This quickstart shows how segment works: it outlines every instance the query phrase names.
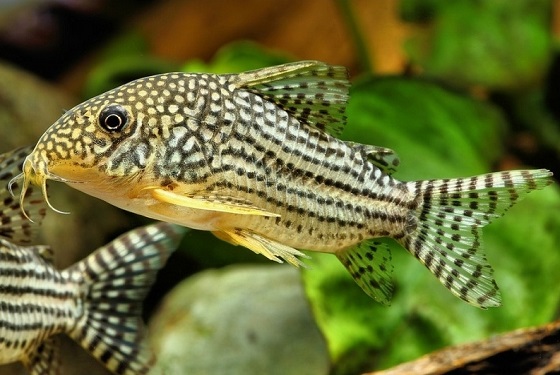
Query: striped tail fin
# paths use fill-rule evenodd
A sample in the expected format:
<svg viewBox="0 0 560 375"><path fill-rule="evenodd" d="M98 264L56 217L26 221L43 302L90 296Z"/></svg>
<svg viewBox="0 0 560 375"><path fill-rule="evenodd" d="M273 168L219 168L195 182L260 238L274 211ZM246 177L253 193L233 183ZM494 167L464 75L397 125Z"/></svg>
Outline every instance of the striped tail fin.
<svg viewBox="0 0 560 375"><path fill-rule="evenodd" d="M142 302L158 271L165 263L170 254L175 250L184 232L184 228L166 223L159 223L131 231L99 249L81 262L67 270L81 280L83 297L83 314L77 321L69 335L111 371L116 374L125 375L147 374L153 362L153 357L142 339L142 325L141 317Z"/></svg>
<svg viewBox="0 0 560 375"><path fill-rule="evenodd" d="M415 212L417 219L417 228L397 241L424 264L439 280L447 288L455 295L467 302L480 308L495 307L501 304L500 292L493 276L493 270L488 263L482 250L481 229L494 219L501 216L519 200L532 190L543 188L551 183L551 172L546 169L501 172L466 178L418 181L408 183L408 188L419 196L419 204Z"/></svg>

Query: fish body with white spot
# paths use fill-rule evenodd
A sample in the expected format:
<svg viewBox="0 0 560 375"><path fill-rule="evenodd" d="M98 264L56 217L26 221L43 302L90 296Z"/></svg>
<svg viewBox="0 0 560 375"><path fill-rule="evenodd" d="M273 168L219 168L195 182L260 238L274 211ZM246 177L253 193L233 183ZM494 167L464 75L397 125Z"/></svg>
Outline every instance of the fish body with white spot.
<svg viewBox="0 0 560 375"><path fill-rule="evenodd" d="M401 182L391 176L399 160L393 151L385 148L348 142L336 138L345 123L344 114L349 85L346 69L313 61L305 61L237 74L217 75L209 74L169 73L139 79L91 99L66 112L40 139L23 167L24 187L34 184L45 186L46 179L54 179L127 210L149 217L211 232L230 243L241 245L277 261L282 259L299 266L300 249L335 253L365 292L380 302L387 302L392 294L389 248L379 238L392 237L427 266L446 287L465 301L482 308L500 305L499 293L490 268L480 250L480 228L502 214L527 192L549 185L551 173L546 170L511 171L459 179Z"/></svg>
<svg viewBox="0 0 560 375"><path fill-rule="evenodd" d="M142 325L140 316L143 300L158 271L176 247L184 229L165 222L133 230L98 249L85 259L64 270L54 268L52 250L47 246L29 245L46 211L46 206L39 190L32 187L26 190L25 213L35 221L29 222L19 207L19 202L11 197L7 187L9 179L20 172L25 156L32 150L28 147L0 155L0 364L21 361L32 375L59 375L63 359L60 352L61 343L57 334L67 334L104 365L111 373L125 375L147 374L153 362L153 357L141 335ZM19 189L18 185L12 184L12 189Z"/></svg>

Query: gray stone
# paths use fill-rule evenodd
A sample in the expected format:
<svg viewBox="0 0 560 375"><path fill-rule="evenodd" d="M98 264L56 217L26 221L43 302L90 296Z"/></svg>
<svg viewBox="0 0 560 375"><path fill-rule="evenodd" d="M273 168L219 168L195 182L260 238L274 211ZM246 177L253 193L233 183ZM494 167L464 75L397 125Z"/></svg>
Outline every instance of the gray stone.
<svg viewBox="0 0 560 375"><path fill-rule="evenodd" d="M319 375L328 374L330 365L326 344L314 320L302 287L299 270L286 265L243 265L202 272L182 282L164 298L162 304L150 322L150 338L159 360L153 373L204 375L220 374Z"/></svg>

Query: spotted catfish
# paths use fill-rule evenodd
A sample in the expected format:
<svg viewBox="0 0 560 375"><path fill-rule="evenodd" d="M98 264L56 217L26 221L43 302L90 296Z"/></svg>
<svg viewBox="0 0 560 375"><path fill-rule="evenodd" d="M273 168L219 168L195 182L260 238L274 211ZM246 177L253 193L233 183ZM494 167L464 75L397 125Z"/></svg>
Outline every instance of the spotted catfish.
<svg viewBox="0 0 560 375"><path fill-rule="evenodd" d="M33 375L51 375L60 374L59 333L69 335L114 374L130 375L147 374L151 367L153 357L142 339L141 332L142 325L140 317L142 301L157 273L177 245L183 231L181 227L166 223L160 223L131 231L97 250L85 259L63 271L56 270L52 263L52 250L46 246L29 246L32 238L47 209L39 189L27 188L25 208L33 223L24 218L17 201L12 198L7 189L8 180L19 172L25 157L32 148L24 148L0 156L0 365L21 360Z"/></svg>
<svg viewBox="0 0 560 375"><path fill-rule="evenodd" d="M390 256L388 247L377 239L383 237L393 238L424 264L452 293L471 304L483 308L500 305L500 296L489 265L481 250L481 228L502 214L529 191L546 187L551 181L551 173L545 169L502 172L466 178L402 182L391 176L399 160L391 149L342 141L336 137L344 125L349 85L345 68L314 61L304 61L237 74L216 75L208 74L169 73L139 79L88 100L68 111L45 132L26 161L22 172L24 190L32 184L42 186L46 199L46 181L50 179L64 182L75 188L127 210L153 218L211 232L228 242L246 247L271 259L301 265L302 249L335 254L366 293L381 302L388 302L392 294Z"/></svg>

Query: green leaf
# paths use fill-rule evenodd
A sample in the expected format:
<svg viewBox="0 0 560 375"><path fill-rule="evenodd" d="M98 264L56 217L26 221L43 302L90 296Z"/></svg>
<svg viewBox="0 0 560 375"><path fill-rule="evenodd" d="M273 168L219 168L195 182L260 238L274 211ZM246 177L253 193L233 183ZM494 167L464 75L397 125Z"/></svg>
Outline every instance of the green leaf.
<svg viewBox="0 0 560 375"><path fill-rule="evenodd" d="M457 0L448 2L431 1L428 7L420 7L416 1L405 1L406 7L400 11L414 20L415 12L428 14L431 19L430 27L409 41L407 49L412 59L422 67L425 73L461 85L479 85L496 89L513 89L537 83L542 79L549 64L552 50L552 36L550 30L551 0L519 0L515 1L503 0L483 1Z"/></svg>
<svg viewBox="0 0 560 375"><path fill-rule="evenodd" d="M405 79L397 77L385 77L381 78L366 78L355 83L351 90L351 97L347 111L349 124L343 134L343 138L390 148L396 151L402 161L396 176L414 179L457 176L457 171L468 174L486 173L501 154L503 147L501 143L506 126L502 115L495 107L442 87L432 82L421 79Z"/></svg>
<svg viewBox="0 0 560 375"><path fill-rule="evenodd" d="M219 74L230 73L235 73L250 70L286 63L292 60L287 54L267 49L253 42L247 41L237 41L223 47L217 52L212 61L206 64L202 61L197 59L186 62L182 67L182 71L189 72L203 72Z"/></svg>
<svg viewBox="0 0 560 375"><path fill-rule="evenodd" d="M83 90L83 98L90 98L138 78L178 70L178 65L173 63L150 55L149 51L149 47L144 37L136 32L131 32L123 35L116 39L102 51L100 60L96 65L89 73L88 77Z"/></svg>
<svg viewBox="0 0 560 375"><path fill-rule="evenodd" d="M483 237L489 262L494 265L496 279L502 290L504 306L495 309L480 310L465 303L448 292L425 267L395 243L392 248L396 289L391 307L383 307L366 296L333 255L312 253L311 270L305 270L303 276L309 298L319 324L326 338L337 374L348 374L385 367L406 361L447 345L484 338L499 332L552 320L560 304L560 293L554 292L560 278L554 270L560 268L560 253L555 249L560 237L560 195L557 188L549 187L545 191L535 192L500 219L486 228ZM343 136L347 139L394 149L400 156L401 164L395 176L403 180L468 176L488 172L501 155L504 121L500 112L490 105L448 90L428 81L393 77L361 80L352 89L348 112L349 123Z"/></svg>

